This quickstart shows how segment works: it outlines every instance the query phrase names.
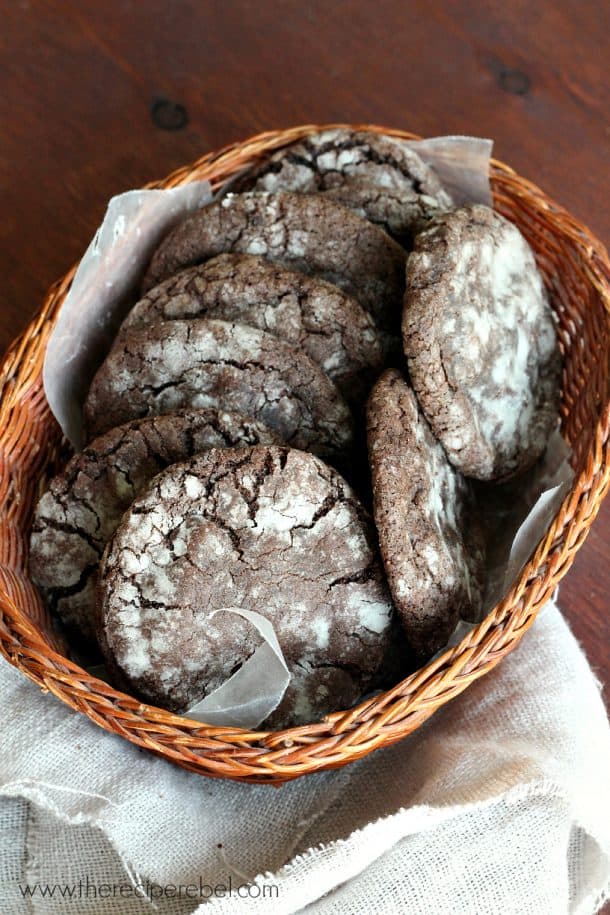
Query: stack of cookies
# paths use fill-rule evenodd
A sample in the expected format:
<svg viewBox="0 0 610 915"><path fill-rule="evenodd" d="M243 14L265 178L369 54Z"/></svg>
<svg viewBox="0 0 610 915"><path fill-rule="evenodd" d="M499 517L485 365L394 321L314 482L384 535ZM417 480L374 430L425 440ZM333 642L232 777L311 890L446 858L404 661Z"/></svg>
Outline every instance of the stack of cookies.
<svg viewBox="0 0 610 915"><path fill-rule="evenodd" d="M517 476L538 461L557 422L560 362L553 317L532 252L517 228L486 206L455 206L433 171L403 142L386 136L340 129L314 135L279 151L238 177L229 192L176 226L155 251L142 280L141 298L130 311L90 387L82 415L88 444L51 483L37 506L31 537L30 570L49 607L81 648L100 648L114 682L146 701L183 713L238 671L261 643L257 630L227 608L253 609L271 621L291 674L290 685L265 727L282 727L314 721L330 711L348 707L369 690L397 681L445 645L459 618L477 619L485 584L485 546L471 481L488 486Z"/></svg>

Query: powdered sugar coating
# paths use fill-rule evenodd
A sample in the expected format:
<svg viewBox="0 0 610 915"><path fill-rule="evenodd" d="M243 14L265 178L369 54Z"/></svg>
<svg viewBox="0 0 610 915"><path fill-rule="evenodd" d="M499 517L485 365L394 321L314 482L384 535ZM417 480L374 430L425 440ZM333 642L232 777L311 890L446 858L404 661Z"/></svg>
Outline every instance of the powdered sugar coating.
<svg viewBox="0 0 610 915"><path fill-rule="evenodd" d="M373 488L374 515L389 586L408 639L420 657L428 657L443 647L461 615L472 618L479 609L483 584L484 560L480 527L473 511L473 499L469 484L450 464L441 445L437 442L419 408L414 394L397 370L388 370L380 378L371 392L367 409L368 442Z"/></svg>
<svg viewBox="0 0 610 915"><path fill-rule="evenodd" d="M380 336L371 317L357 301L335 286L322 280L289 270L253 255L223 254L203 264L184 270L150 290L132 309L123 324L123 328L141 326L154 320L170 320L208 317L247 324L273 334L286 342L299 347L330 376L348 400L359 399L368 389L374 373L381 365L383 354Z"/></svg>
<svg viewBox="0 0 610 915"><path fill-rule="evenodd" d="M235 447L274 443L278 438L262 424L232 413L209 410L182 410L172 414L133 421L113 429L96 439L82 452L72 457L63 471L53 479L36 506L30 540L30 574L42 593L48 606L72 632L88 640L94 639L93 622L94 588L97 569L105 544L112 535L124 512L154 476L167 466L211 447Z"/></svg>
<svg viewBox="0 0 610 915"><path fill-rule="evenodd" d="M380 229L339 204L322 197L288 193L244 193L230 194L198 211L181 223L164 239L152 258L142 283L144 292L186 267L202 263L223 252L233 252L261 256L274 263L334 283L358 301L373 317L378 326L392 333L397 333L404 285L405 251Z"/></svg>
<svg viewBox="0 0 610 915"><path fill-rule="evenodd" d="M431 168L424 163L415 150L399 139L366 131L353 131L346 128L336 128L311 135L277 151L244 174L235 184L236 189L272 192L287 191L309 194L316 193L327 195L379 225L403 244L410 245L413 234L430 216L451 206L452 200Z"/></svg>
<svg viewBox="0 0 610 915"><path fill-rule="evenodd" d="M111 351L95 376L85 403L85 424L89 434L98 434L111 426L139 416L164 413L185 407L226 409L248 416L270 427L286 442L325 455L339 455L349 448L352 438L352 418L348 407L332 381L307 355L264 332L247 326L218 320L196 319L189 321L154 322L141 327L129 328L119 334Z"/></svg>
<svg viewBox="0 0 610 915"><path fill-rule="evenodd" d="M481 205L470 205L436 218L430 228L420 234L408 260L402 336L412 382L427 419L453 464L466 474L481 479L505 479L532 465L543 451L558 417L560 358L552 314L532 252L519 230L502 216Z"/></svg>
<svg viewBox="0 0 610 915"><path fill-rule="evenodd" d="M256 649L261 637L245 620L215 611L227 606L259 611L272 623L293 678L283 701L267 724L281 726L312 720L333 709L348 706L363 693L382 663L384 651L391 638L395 617L374 545L374 537L368 517L348 485L333 470L311 455L285 448L261 446L243 451L214 450L162 472L126 514L105 554L99 588L102 646L123 679L145 699L181 711L222 683Z"/></svg>

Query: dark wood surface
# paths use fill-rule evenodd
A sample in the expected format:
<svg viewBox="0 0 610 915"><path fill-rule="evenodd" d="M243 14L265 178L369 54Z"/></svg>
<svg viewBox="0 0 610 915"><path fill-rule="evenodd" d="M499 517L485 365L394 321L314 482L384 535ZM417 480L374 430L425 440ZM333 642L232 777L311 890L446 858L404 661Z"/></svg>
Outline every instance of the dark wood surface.
<svg viewBox="0 0 610 915"><path fill-rule="evenodd" d="M99 222L109 196L158 177L208 151L264 129L309 122L368 121L405 128L426 135L461 133L493 137L496 155L533 180L589 225L607 244L610 239L609 124L608 120L610 5L604 0L446 2L439 0L335 0L331 3L288 0L107 0L102 4L86 0L17 0L3 5L0 39L0 127L1 259L0 346L4 347L22 329L39 304L47 286L79 257ZM610 499L604 507L562 588L560 602L601 681L610 685L608 594L610 590Z"/></svg>

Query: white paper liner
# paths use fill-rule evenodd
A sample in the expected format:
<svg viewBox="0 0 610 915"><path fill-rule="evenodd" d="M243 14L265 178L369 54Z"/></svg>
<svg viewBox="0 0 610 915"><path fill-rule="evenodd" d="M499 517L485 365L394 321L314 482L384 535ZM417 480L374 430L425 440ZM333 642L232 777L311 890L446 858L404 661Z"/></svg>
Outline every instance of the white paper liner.
<svg viewBox="0 0 610 915"><path fill-rule="evenodd" d="M424 162L434 169L445 188L449 191L456 205L467 203L480 203L492 207L492 196L489 181L489 166L493 144L493 140L463 136L445 136L417 141L407 142L418 154Z"/></svg>
<svg viewBox="0 0 610 915"><path fill-rule="evenodd" d="M569 462L570 452L558 429L550 437L545 454L535 467L516 481L498 486L485 485L479 492L478 499L483 521L488 552L487 557L486 588L481 610L475 621L459 620L445 648L435 654L435 658L449 647L457 645L465 635L477 625L509 591L540 542L569 489L575 474Z"/></svg>
<svg viewBox="0 0 610 915"><path fill-rule="evenodd" d="M479 493L479 506L482 516L488 550L487 558L488 564L485 595L481 618L501 600L513 584L540 541L559 507L573 479L573 471L569 461L570 451L557 428L550 438L543 458L527 473L516 480L497 486L486 485Z"/></svg>
<svg viewBox="0 0 610 915"><path fill-rule="evenodd" d="M103 221L82 259L48 342L43 369L43 383L48 403L63 432L77 450L82 445L81 420L83 400L94 373L108 349L121 321L134 301L142 271L163 236L182 218L211 200L212 195L208 181L199 181L169 190L133 190L114 197L110 201Z"/></svg>
<svg viewBox="0 0 610 915"><path fill-rule="evenodd" d="M131 190L111 199L102 224L83 257L49 340L43 370L44 389L51 409L63 431L76 449L81 446L81 414L83 400L94 372L107 351L122 319L135 300L139 279L160 239L182 218L213 199L208 182L194 182L172 190ZM561 500L571 477L565 446L558 433L549 443L545 459L528 477L515 508L514 495L489 511L487 535L494 545L484 609L488 610L502 597L535 548ZM264 641L234 675L184 715L215 726L255 728L278 706L291 678L272 624L261 613L230 606L224 611L237 613L253 624ZM492 205L489 174L492 140L460 136L448 136L408 142L427 164L431 165L457 204L470 202ZM455 644L475 623L460 621L448 644ZM104 668L91 668L102 677Z"/></svg>
<svg viewBox="0 0 610 915"><path fill-rule="evenodd" d="M248 620L257 630L264 640L247 661L223 684L189 709L183 716L211 725L239 727L249 729L255 728L277 708L283 697L290 680L290 674L272 624L259 613L236 607L226 607L214 611L211 616L221 612L234 613Z"/></svg>

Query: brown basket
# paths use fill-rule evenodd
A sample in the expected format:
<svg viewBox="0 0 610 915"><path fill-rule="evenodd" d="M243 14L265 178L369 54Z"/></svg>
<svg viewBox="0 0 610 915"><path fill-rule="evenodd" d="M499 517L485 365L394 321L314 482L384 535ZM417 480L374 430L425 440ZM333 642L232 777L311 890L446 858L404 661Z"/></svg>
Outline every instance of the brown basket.
<svg viewBox="0 0 610 915"><path fill-rule="evenodd" d="M604 247L578 222L538 188L495 159L490 168L495 207L518 225L533 247L553 302L564 359L561 431L572 448L575 480L545 536L508 595L463 641L388 691L346 711L335 712L318 723L279 732L250 732L234 728L208 727L145 704L114 689L63 657L47 614L27 573L27 548L32 509L61 439L43 393L42 366L48 337L76 268L51 288L40 312L9 350L0 368L0 652L39 686L105 728L185 768L205 775L254 782L279 783L314 771L338 767L407 736L445 703L495 666L516 645L571 564L596 515L610 480L610 388L610 264ZM207 178L215 189L261 156L322 128L311 125L262 134L208 155L151 186L169 187ZM416 140L411 133L364 125L368 129Z"/></svg>

